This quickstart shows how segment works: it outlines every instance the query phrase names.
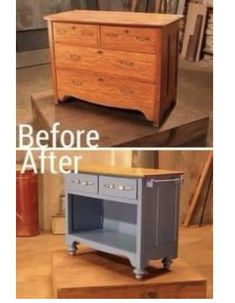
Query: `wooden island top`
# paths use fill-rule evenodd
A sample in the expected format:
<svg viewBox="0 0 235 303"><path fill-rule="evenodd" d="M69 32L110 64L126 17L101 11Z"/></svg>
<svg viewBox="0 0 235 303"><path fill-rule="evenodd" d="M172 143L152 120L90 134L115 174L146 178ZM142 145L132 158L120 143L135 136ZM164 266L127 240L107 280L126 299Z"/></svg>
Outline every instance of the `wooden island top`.
<svg viewBox="0 0 235 303"><path fill-rule="evenodd" d="M79 173L87 173L91 174L108 175L114 176L131 177L137 177L142 178L150 176L162 176L183 175L183 171L167 170L158 169L146 168L122 167L108 166L79 166Z"/></svg>
<svg viewBox="0 0 235 303"><path fill-rule="evenodd" d="M183 15L164 14L148 13L149 14L138 12L139 13L134 12L106 11L79 10L69 11L60 13L52 14L44 17L44 19L49 21L68 22L82 23L93 24L109 24L124 25L133 26L156 27L162 27L166 26L183 18Z"/></svg>

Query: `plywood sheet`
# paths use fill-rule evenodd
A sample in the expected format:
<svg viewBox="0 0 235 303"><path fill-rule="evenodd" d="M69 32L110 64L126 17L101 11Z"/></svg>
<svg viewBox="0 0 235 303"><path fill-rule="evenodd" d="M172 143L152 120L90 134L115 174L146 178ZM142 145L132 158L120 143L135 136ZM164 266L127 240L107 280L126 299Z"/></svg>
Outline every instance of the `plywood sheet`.
<svg viewBox="0 0 235 303"><path fill-rule="evenodd" d="M182 50L181 54L183 58L186 58L190 37L194 35L196 22L198 14L199 15L203 17L203 18L201 26L200 36L197 44L195 60L198 61L200 58L201 51L203 38L204 34L206 20L207 10L207 5L203 4L190 3L188 9L186 23L184 37Z"/></svg>
<svg viewBox="0 0 235 303"><path fill-rule="evenodd" d="M187 210L192 197L193 196L201 173L209 151L160 151L158 155L159 168L170 169L178 169L184 171L184 183L181 189L180 210L180 222L184 222L183 221L186 215ZM206 191L208 185L209 177L203 190L191 221L192 224L199 223L199 219L201 214L202 209ZM212 195L210 195L210 201L208 201L204 221L206 223L212 223Z"/></svg>

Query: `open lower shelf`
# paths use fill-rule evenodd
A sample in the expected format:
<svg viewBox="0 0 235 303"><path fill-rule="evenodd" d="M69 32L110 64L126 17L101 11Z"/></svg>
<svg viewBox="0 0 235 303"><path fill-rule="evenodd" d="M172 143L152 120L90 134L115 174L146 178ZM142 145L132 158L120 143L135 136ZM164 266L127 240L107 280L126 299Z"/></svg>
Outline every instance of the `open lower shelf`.
<svg viewBox="0 0 235 303"><path fill-rule="evenodd" d="M109 230L105 229L96 229L94 230L81 232L71 234L74 236L83 243L92 245L93 244L102 245L106 247L118 249L118 250L135 254L136 252L136 236L118 232L118 231Z"/></svg>

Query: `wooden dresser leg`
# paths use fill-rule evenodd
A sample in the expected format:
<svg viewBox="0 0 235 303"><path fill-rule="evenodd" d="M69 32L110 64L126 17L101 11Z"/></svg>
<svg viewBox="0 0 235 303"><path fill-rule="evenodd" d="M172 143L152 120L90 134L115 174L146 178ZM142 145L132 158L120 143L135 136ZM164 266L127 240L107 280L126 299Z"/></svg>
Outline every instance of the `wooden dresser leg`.
<svg viewBox="0 0 235 303"><path fill-rule="evenodd" d="M169 270L171 266L171 265L173 262L171 258L170 257L166 257L162 259L162 261L164 269Z"/></svg>
<svg viewBox="0 0 235 303"><path fill-rule="evenodd" d="M157 128L161 127L160 126L159 121L153 121L153 126Z"/></svg>

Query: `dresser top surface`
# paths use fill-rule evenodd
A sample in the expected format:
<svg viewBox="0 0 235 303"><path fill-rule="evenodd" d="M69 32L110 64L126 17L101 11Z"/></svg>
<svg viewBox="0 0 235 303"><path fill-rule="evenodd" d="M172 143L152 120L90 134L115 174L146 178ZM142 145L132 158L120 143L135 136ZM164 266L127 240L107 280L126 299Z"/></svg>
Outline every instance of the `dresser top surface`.
<svg viewBox="0 0 235 303"><path fill-rule="evenodd" d="M135 26L158 27L162 27L166 26L183 18L183 15L166 14L148 13L144 13L113 11L103 11L81 10L74 10L72 11L68 11L45 16L45 20L64 22L72 22L92 24L101 24L124 25Z"/></svg>
<svg viewBox="0 0 235 303"><path fill-rule="evenodd" d="M103 175L117 176L128 177L137 177L142 178L150 176L166 176L177 175L181 175L184 173L181 171L167 170L157 169L143 168L125 167L105 166L80 166L79 169L79 173L89 173Z"/></svg>

